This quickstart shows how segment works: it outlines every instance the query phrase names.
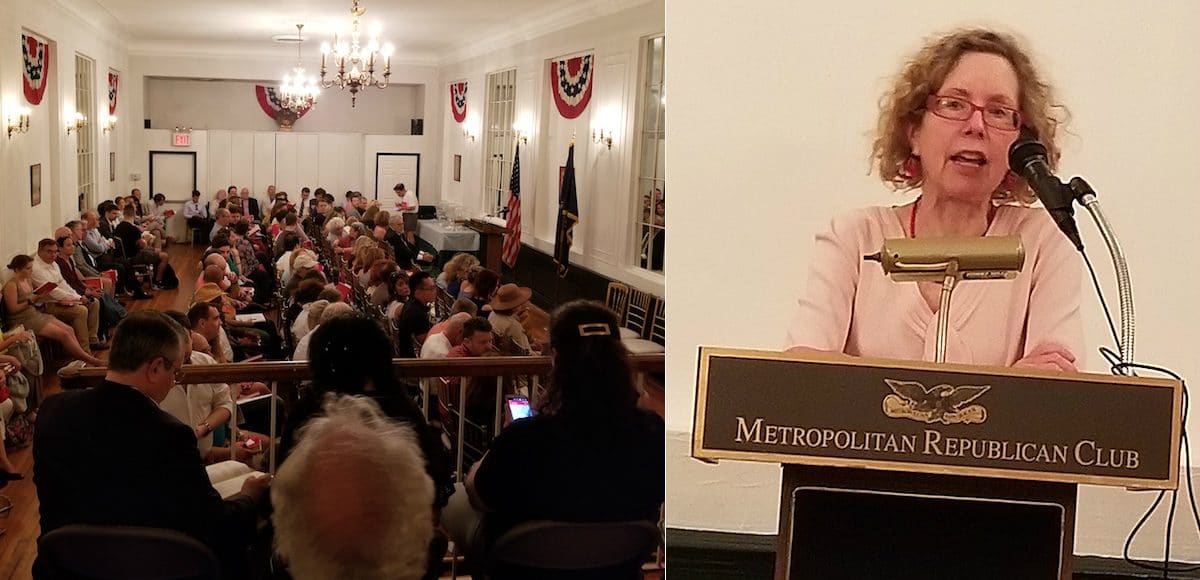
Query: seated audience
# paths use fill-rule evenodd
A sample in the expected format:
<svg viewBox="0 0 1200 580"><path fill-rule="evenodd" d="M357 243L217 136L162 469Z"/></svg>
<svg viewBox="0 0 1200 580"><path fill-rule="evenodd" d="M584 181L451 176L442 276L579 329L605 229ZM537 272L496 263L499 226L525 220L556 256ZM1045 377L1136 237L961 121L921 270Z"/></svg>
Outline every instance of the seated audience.
<svg viewBox="0 0 1200 580"><path fill-rule="evenodd" d="M309 364L313 377L311 386L301 390L300 397L288 414L289 420L283 432L280 448L285 468L297 441L297 429L319 413L326 395L331 392L366 396L376 401L388 417L398 420L413 429L424 456L425 470L434 482L433 508L436 516L445 504L453 488L451 477L452 461L441 441L440 434L428 426L412 396L398 380L391 363L392 347L387 335L377 323L360 315L336 317L323 323L311 340ZM445 551L445 541L437 540L430 545L430 568L436 570Z"/></svg>
<svg viewBox="0 0 1200 580"><path fill-rule="evenodd" d="M361 396L324 397L321 412L303 426L296 444L271 488L277 554L286 562L290 576L298 580L346 579L417 580L424 577L428 566L440 564L440 558L432 558L428 548L434 536L433 482L423 469L424 457L411 425L388 418L373 399Z"/></svg>
<svg viewBox="0 0 1200 580"><path fill-rule="evenodd" d="M462 546L470 561L482 562L494 540L516 524L535 520L590 522L644 520L657 523L664 496L663 421L658 415L637 408L638 396L628 354L620 340L616 315L598 303L576 300L557 309L550 328L554 360L551 380L535 416L513 422L499 434L484 457L472 467L467 477L445 511L443 521L456 545ZM600 578L622 577L639 571L641 562L631 562L599 574Z"/></svg>
<svg viewBox="0 0 1200 580"><path fill-rule="evenodd" d="M449 318L459 313L466 313L473 317L477 315L477 308L472 300L461 298L454 301L447 318L448 319L433 325L430 331L431 334L444 331Z"/></svg>
<svg viewBox="0 0 1200 580"><path fill-rule="evenodd" d="M110 292L105 292L103 282L109 279L97 276L89 278L79 269L73 258L79 252L72 236L63 236L56 239L58 253L55 262L63 278L75 293L95 303L99 314L99 324L97 335L103 337L108 335L108 330L114 327L126 313L125 309ZM93 282L92 286L87 285L89 280Z"/></svg>
<svg viewBox="0 0 1200 580"><path fill-rule="evenodd" d="M154 267L154 286L159 289L175 288L178 284L163 283L169 266L169 258L168 253L151 249L142 237L143 230L134 224L136 207L132 205L126 205L122 215L122 222L114 229L114 234L121 242L125 258L133 265L145 264Z"/></svg>
<svg viewBox="0 0 1200 580"><path fill-rule="evenodd" d="M490 309L489 302L497 290L500 283L500 276L494 271L478 267L470 270L462 282L458 298L468 298L475 303L479 312L485 312Z"/></svg>
<svg viewBox="0 0 1200 580"><path fill-rule="evenodd" d="M463 280L472 268L479 266L479 261L471 253L457 253L447 261L437 279L438 286L443 289L452 297L457 298Z"/></svg>
<svg viewBox="0 0 1200 580"><path fill-rule="evenodd" d="M397 325L397 355L402 358L416 358L418 349L425 340L432 325L433 306L437 295L437 286L428 273L416 272L409 277L410 298L401 309Z"/></svg>
<svg viewBox="0 0 1200 580"><path fill-rule="evenodd" d="M43 312L51 315L72 327L80 344L88 344L91 351L107 348L107 343L101 342L98 336L100 324L100 307L97 299L76 292L64 278L57 262L59 247L53 239L41 239L38 244L37 258L33 262L31 281L35 290L46 285L54 286L47 294L49 300L42 303Z"/></svg>
<svg viewBox="0 0 1200 580"><path fill-rule="evenodd" d="M7 266L15 274L4 284L2 292L10 331L13 327L21 326L39 336L43 336L59 343L68 356L94 366L104 366L102 361L94 356L86 349L88 338L85 332L83 342L79 342L77 330L54 317L39 310L38 306L52 300L48 294L35 294L38 287L32 280L34 258L26 255L16 255Z"/></svg>
<svg viewBox="0 0 1200 580"><path fill-rule="evenodd" d="M320 299L309 311L309 323L312 328L303 338L299 340L292 358L293 361L303 361L309 359L309 345L316 330L323 324L336 317L352 315L356 312L352 306L343 302L330 302ZM326 303L326 306L319 308L315 305L322 302ZM314 318L313 313L318 315Z"/></svg>
<svg viewBox="0 0 1200 580"><path fill-rule="evenodd" d="M493 352L493 335L491 326L485 317L471 317L463 322L462 337L458 345L451 348L445 358L473 358L488 355ZM461 376L442 377L443 388L438 394L439 403L446 406L459 406ZM490 404L482 398L489 398L488 394L480 390L481 395L469 392L465 393L468 407L478 407L481 402L485 408ZM441 409L443 422L447 424L452 424L448 408ZM474 400L471 395L477 395Z"/></svg>
<svg viewBox="0 0 1200 580"><path fill-rule="evenodd" d="M175 385L175 377L190 349L188 332L162 313L144 311L131 314L117 328L104 382L98 387L64 392L46 399L39 414L34 446L34 478L39 497L42 535L69 524L130 525L172 529L188 534L213 549L222 563L225 577L240 578L249 575L243 556L255 533L257 505L269 487L271 476L247 477L240 493L224 501L213 488L196 449L195 431L157 407ZM127 445L117 445L112 438L94 435L111 431L114 425L136 436L136 453ZM40 562L35 562L35 577L45 577L37 572Z"/></svg>
<svg viewBox="0 0 1200 580"><path fill-rule="evenodd" d="M408 274L398 269L394 269L385 279L385 286L388 292L384 314L387 319L391 321L397 321L403 305L410 297L411 291L408 285L409 278Z"/></svg>
<svg viewBox="0 0 1200 580"><path fill-rule="evenodd" d="M207 241L213 225L213 221L210 217L208 205L200 201L201 193L197 190L193 190L190 201L185 203L183 214L189 228L201 231L201 236L200 241Z"/></svg>
<svg viewBox="0 0 1200 580"><path fill-rule="evenodd" d="M463 336L463 327L465 322L473 317L469 313L461 312L452 315L445 322L441 329L436 333L431 330L430 334L422 345L420 352L420 359L438 359L447 358L451 350L462 342Z"/></svg>
<svg viewBox="0 0 1200 580"><path fill-rule="evenodd" d="M508 355L526 355L536 352L540 352L540 345L532 346L521 323L517 317L517 313L527 305L532 294L529 288L519 287L515 284L505 284L499 288L497 292L490 302L491 312L488 317L500 346L501 353Z"/></svg>

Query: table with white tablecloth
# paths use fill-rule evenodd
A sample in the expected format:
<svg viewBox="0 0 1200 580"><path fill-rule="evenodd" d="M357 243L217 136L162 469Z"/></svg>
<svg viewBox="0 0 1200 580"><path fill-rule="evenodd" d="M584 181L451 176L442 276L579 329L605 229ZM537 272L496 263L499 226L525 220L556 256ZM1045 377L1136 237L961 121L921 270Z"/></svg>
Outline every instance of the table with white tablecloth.
<svg viewBox="0 0 1200 580"><path fill-rule="evenodd" d="M464 226L436 220L421 220L419 226L419 236L439 252L452 251L463 251L472 252L479 249L480 240L477 232Z"/></svg>

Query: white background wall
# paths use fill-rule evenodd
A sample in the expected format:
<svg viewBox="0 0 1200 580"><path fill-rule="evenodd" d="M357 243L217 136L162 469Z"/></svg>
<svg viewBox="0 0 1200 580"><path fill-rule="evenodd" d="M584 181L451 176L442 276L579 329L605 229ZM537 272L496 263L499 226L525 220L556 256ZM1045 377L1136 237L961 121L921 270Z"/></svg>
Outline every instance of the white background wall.
<svg viewBox="0 0 1200 580"><path fill-rule="evenodd" d="M116 23L108 14L89 2L68 2L70 9L57 2L19 2L15 0L0 1L0 58L0 121L14 107L29 107L32 111L30 132L7 138L0 132L0 259L6 265L13 254L35 251L37 240L50 236L54 228L77 216L77 183L76 136L65 134L66 113L80 109L95 123L107 110L107 69L126 70L127 56L122 48L124 44ZM40 105L32 106L26 102L22 92L23 61L20 49L20 35L26 29L52 42L49 86ZM113 133L102 133L97 124L95 147L97 196L104 198L125 190L128 185L122 174L114 182L108 181L108 153L115 150L119 161L127 156L129 123L121 122ZM94 103L75 103L75 56L77 52L95 60ZM42 180L42 203L30 208L30 165L41 164ZM122 91L118 98L117 117L122 117L128 109ZM5 269L0 276L5 279L9 273Z"/></svg>
<svg viewBox="0 0 1200 580"><path fill-rule="evenodd" d="M521 148L522 242L552 254L557 216L559 167L565 164L572 133L576 136L575 166L581 222L575 227L571 262L662 296L664 276L633 267L636 247L633 179L637 122L635 112L640 82L640 51L642 39L663 33L663 4L648 2L441 68L435 88L444 126L440 183L446 198L479 213L492 210L494 199L483 205L484 140L480 132L488 121L485 115L487 74L516 67L517 73L515 119L529 118L534 134ZM584 113L572 121L561 117L553 104L548 77L548 59L590 50L595 54L596 73L591 100ZM468 118L477 117L475 132L481 137L473 142L463 138L463 126L455 122L449 109L449 83L468 80ZM590 142L591 127L602 119L615 133L612 150ZM462 155L462 182L453 182L453 155Z"/></svg>
<svg viewBox="0 0 1200 580"><path fill-rule="evenodd" d="M392 89L366 89L360 95L357 108L351 110L348 96L330 94L342 91L326 90L316 109L297 122L294 147L289 137L273 144L283 143L283 157L279 166L265 161L267 136L246 137L258 133L275 134L269 124L264 131L255 132L242 128L224 133L241 136L226 146L221 131L213 131L213 143L219 148L232 147L228 170L219 157L215 159L216 179L228 171L233 180L223 185L250 186L257 196L264 196L270 172L281 170L274 181L308 178L315 179L316 184L296 181L296 185L320 186L339 196L348 189L367 191L374 178L374 156L377 151L421 153L422 203L434 203L440 194L435 176L440 175L440 156L433 154L440 143L440 123L443 104L432 100L435 92L423 88L437 80L437 67L393 63L390 81L398 86L394 100ZM147 77L157 84L162 79L223 79L237 81L255 81L278 78L295 66L294 55L233 57L167 54L131 54L127 93L130 117L144 119L148 104ZM128 169L132 186L148 186L148 151L171 144L160 139L170 131L142 130L134 133ZM357 127L368 100L374 100L372 107L382 107L377 130L369 122L361 132L343 128L339 123ZM393 123L410 106L412 113L425 115L425 135L410 137L408 116ZM229 106L253 111L264 120L269 120L258 107L251 88L248 102L240 96L223 101ZM306 128L305 123L318 114L331 116L315 125L327 129L320 132ZM304 135L319 135L314 177L314 166L300 161L311 159L312 138ZM200 189L207 200L221 183L205 183ZM370 139L365 134L387 133L390 126L402 134ZM197 136L205 131L193 131L193 148L199 148ZM250 175L250 182L236 180L235 175ZM382 106L392 100L406 105ZM254 150L255 138L262 149ZM318 63L305 62L311 69ZM369 160L370 173L365 169Z"/></svg>
<svg viewBox="0 0 1200 580"><path fill-rule="evenodd" d="M191 131L191 147L172 147L172 130L149 129L142 132L147 151L184 151L197 153L197 186L205 202L213 199L216 191L231 186L249 187L265 211L269 206L266 197L267 186L271 185L289 193L289 199L298 200L301 187L323 187L341 201L346 190L361 191L370 198L374 191L376 153L415 153L421 155L421 179L419 185L407 184L410 190L416 189L423 203L430 203L422 193L423 184L434 182L435 174L429 173L425 164L435 156L428 138L404 135L366 135L355 133L313 133L253 131ZM168 193L168 199L181 205L186 199ZM148 171L142 182L149 186ZM393 183L384 185L389 191Z"/></svg>
<svg viewBox="0 0 1200 580"><path fill-rule="evenodd" d="M255 84L277 87L280 80L254 81L203 80L168 78L146 79L147 88L145 118L151 119L151 128L190 127L194 129L212 129L276 131L278 124L263 112L257 100ZM335 132L380 133L409 135L411 127L410 119L421 118L423 109L421 86L389 84L386 88L361 91L354 108L348 92L331 89L323 90L316 106L295 123L293 130L307 132Z"/></svg>
<svg viewBox="0 0 1200 580"><path fill-rule="evenodd" d="M668 181L686 198L673 197L666 261L671 267L668 301L668 526L771 534L777 530L779 468L726 461L714 468L687 458L692 419L696 345L781 348L787 322L804 285L814 236L834 214L858 206L904 203L867 172L877 101L904 60L928 36L970 23L992 26L1021 35L1074 117L1064 142L1063 176L1083 175L1096 187L1129 256L1137 301L1138 359L1171 367L1190 379L1200 377L1195 337L1200 311L1195 298L1200 266L1185 250L1200 246L1200 199L1191 193L1200 148L1200 42L1195 33L1200 4L1159 2L1149 5L1116 1L1051 3L1029 0L987 4L939 0L911 3L877 1L822 4L821 9L788 0L731 3L711 1L668 2L667 85L670 91ZM1125 537L1154 496L1086 486L1080 492L1076 553L1119 556ZM1200 560L1200 545L1190 527L1181 501L1172 556ZM1087 338L1092 346L1111 344L1089 284L1083 302ZM1084 217L1085 240L1115 308L1116 294L1103 244ZM1162 518L1134 544L1134 555L1161 558ZM732 284L713 264L736 264ZM1086 368L1102 373L1101 358L1092 351ZM1188 427L1194 438L1200 436L1195 409Z"/></svg>

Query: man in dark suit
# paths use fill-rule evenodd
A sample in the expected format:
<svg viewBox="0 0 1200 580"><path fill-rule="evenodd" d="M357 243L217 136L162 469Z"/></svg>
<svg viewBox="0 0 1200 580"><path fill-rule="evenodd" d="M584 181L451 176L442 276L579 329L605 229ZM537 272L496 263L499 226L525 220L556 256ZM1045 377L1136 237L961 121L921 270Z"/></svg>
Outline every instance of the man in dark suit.
<svg viewBox="0 0 1200 580"><path fill-rule="evenodd" d="M243 484L241 492L224 501L212 487L197 448L195 431L158 407L174 385L176 375L190 355L190 333L160 312L143 311L130 314L117 328L104 381L99 387L65 392L46 399L40 410L34 450L34 479L39 495L42 535L70 524L143 526L176 530L192 536L213 549L225 568L225 578L247 577L243 554L252 541L257 521L257 508L270 484L270 476L250 477ZM46 577L45 563L35 561L34 578Z"/></svg>

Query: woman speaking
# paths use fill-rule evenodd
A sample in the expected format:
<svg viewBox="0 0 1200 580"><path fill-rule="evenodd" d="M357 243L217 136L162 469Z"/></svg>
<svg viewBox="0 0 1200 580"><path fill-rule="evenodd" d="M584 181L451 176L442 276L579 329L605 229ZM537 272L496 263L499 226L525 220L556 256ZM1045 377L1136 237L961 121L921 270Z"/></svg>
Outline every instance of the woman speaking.
<svg viewBox="0 0 1200 580"><path fill-rule="evenodd" d="M807 289L787 333L788 350L836 352L854 356L933 361L941 284L931 282L897 283L887 277L878 264L863 261L863 256L879 251L884 239L1020 235L1026 254L1025 266L1015 279L962 283L952 296L946 351L946 362L1073 371L1083 347L1080 301L1081 267L1072 247L1043 209L1028 207L1035 198L1026 183L1010 170L1006 154L1023 126L1034 129L1048 149L1051 166L1058 164L1059 150L1055 139L1061 121L1052 91L1015 38L985 30L963 30L932 40L907 62L882 100L871 160L882 180L896 190L920 190L915 202L896 207L870 207L835 217L827 231L818 234Z"/></svg>

